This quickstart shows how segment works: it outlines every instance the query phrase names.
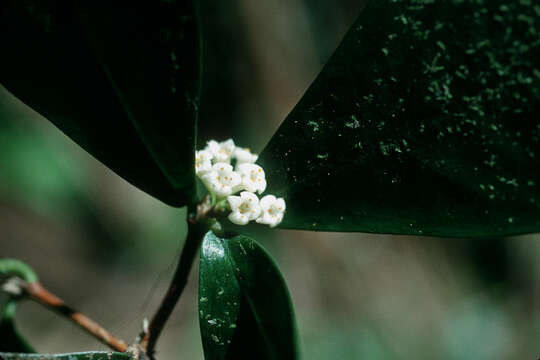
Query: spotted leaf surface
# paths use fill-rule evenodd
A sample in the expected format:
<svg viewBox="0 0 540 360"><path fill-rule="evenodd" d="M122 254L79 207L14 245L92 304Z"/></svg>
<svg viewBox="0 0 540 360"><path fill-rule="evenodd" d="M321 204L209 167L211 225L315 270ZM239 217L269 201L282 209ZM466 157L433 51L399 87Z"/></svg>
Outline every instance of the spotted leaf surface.
<svg viewBox="0 0 540 360"><path fill-rule="evenodd" d="M209 360L220 359L298 359L295 324L293 310L286 285L277 267L266 251L253 240L244 236L238 236L231 238L220 238L210 231L205 237L202 246L199 279L199 319L205 359Z"/></svg>
<svg viewBox="0 0 540 360"><path fill-rule="evenodd" d="M271 180L268 191L287 199L288 209L281 227L298 229L470 237L498 236L540 231L540 116L540 5L535 1L433 0L411 1L383 0L370 1L322 71L270 141L259 159Z"/></svg>

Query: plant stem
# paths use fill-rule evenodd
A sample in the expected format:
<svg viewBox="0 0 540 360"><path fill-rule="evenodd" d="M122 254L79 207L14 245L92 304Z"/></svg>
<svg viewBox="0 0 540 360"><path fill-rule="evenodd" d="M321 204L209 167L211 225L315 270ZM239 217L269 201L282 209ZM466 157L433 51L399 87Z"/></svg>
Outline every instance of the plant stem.
<svg viewBox="0 0 540 360"><path fill-rule="evenodd" d="M111 334L98 324L86 316L70 307L65 304L62 299L53 294L46 289L38 282L24 284L24 289L29 296L34 300L69 318L82 328L91 334L103 343L115 351L124 352L126 351L128 347L126 343Z"/></svg>
<svg viewBox="0 0 540 360"><path fill-rule="evenodd" d="M146 349L146 353L152 360L158 338L180 297L186 285L192 264L201 244L204 235L209 227L208 222L205 216L208 210L204 203L197 207L197 212L190 214L188 222L188 232L184 246L182 250L177 268L168 290L160 306L151 321L147 332L140 343L142 348Z"/></svg>

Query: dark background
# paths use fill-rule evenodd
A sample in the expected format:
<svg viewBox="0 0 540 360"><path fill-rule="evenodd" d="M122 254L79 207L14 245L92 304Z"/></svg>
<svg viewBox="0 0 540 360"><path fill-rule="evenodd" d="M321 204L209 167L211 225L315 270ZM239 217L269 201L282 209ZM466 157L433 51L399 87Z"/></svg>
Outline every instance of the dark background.
<svg viewBox="0 0 540 360"><path fill-rule="evenodd" d="M289 285L296 309L303 354L306 359L537 359L540 349L540 240L537 234L505 239L466 240L380 235L324 233L279 230L263 232L259 240L275 257ZM133 342L144 317L151 317L169 283L185 233L185 210L168 207L128 184L79 148L51 124L0 88L0 256L22 258L34 267L45 286L128 342ZM205 37L205 73L200 136L201 144L212 138L222 140L232 136L238 144L259 152L305 91L352 22L365 1L281 0L250 1L240 0L226 2L205 0L201 4ZM19 326L40 352L62 352L101 349L105 348L68 322L28 301L19 310ZM158 346L160 359L202 359L196 308L196 268Z"/></svg>

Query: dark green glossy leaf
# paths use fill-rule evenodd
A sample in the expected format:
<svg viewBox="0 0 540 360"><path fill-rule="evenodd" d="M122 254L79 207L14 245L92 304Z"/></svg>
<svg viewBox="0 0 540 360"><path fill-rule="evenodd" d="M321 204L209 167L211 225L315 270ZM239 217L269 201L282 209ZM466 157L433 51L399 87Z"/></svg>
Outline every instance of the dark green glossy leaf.
<svg viewBox="0 0 540 360"><path fill-rule="evenodd" d="M253 240L243 235L225 239L218 237L212 232L208 232L203 241L201 253L199 292L199 311L201 334L206 360L223 359L298 359L296 332L293 310L286 285L276 265L267 252Z"/></svg>
<svg viewBox="0 0 540 360"><path fill-rule="evenodd" d="M86 150L127 180L152 195L172 205L180 206L186 204L188 191L193 185L193 151L198 95L199 62L198 34L192 1L142 2L81 2L61 1L9 0L2 3L0 17L0 32L4 51L0 61L0 82L12 93L51 121Z"/></svg>
<svg viewBox="0 0 540 360"><path fill-rule="evenodd" d="M4 353L0 352L0 359L7 360L129 360L134 358L131 354L127 353L111 352L96 351L94 352L82 352L59 354L31 354L9 353Z"/></svg>
<svg viewBox="0 0 540 360"><path fill-rule="evenodd" d="M16 310L17 300L13 299L9 299L2 310L0 316L0 359L3 357L1 352L3 352L33 353L35 351L22 336L17 329L14 323L15 312Z"/></svg>
<svg viewBox="0 0 540 360"><path fill-rule="evenodd" d="M470 237L517 234L540 231L540 116L540 6L534 1L429 0L423 1L380 0L370 1L315 81L281 126L261 155L260 161L265 168L269 185L268 191L286 199L288 210L281 227L303 229Z"/></svg>

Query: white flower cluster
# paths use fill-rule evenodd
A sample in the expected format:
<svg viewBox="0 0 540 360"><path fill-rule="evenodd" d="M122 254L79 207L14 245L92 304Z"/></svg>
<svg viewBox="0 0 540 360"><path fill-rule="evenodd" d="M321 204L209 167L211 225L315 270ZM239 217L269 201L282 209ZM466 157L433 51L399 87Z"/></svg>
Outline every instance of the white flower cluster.
<svg viewBox="0 0 540 360"><path fill-rule="evenodd" d="M231 222L240 225L244 225L253 220L259 223L274 227L282 221L286 207L283 199L269 194L259 199L256 193L262 194L266 188L265 172L259 165L255 164L258 156L245 148L236 147L232 139L223 142L209 141L205 149L196 152L195 161L195 171L209 191L219 199L226 197L232 211L228 217ZM231 163L235 159L234 170ZM239 196L232 195L241 192Z"/></svg>

